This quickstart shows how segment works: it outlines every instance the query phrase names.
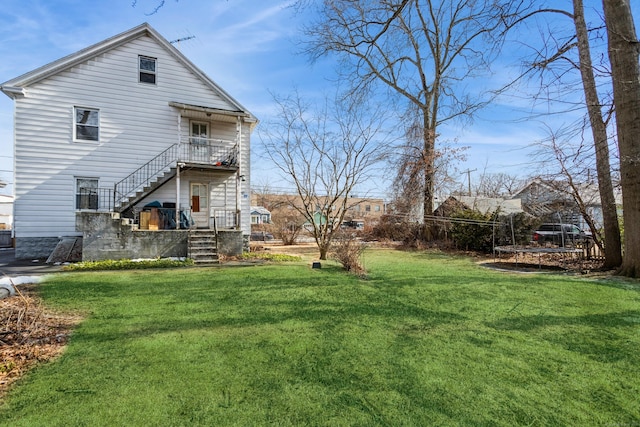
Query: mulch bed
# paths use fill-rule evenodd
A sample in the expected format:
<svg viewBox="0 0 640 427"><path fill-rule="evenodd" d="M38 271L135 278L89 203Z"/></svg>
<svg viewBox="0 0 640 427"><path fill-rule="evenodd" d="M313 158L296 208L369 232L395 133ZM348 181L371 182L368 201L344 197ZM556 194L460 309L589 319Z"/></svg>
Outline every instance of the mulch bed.
<svg viewBox="0 0 640 427"><path fill-rule="evenodd" d="M562 272L585 273L602 270L603 260L587 260L577 256L568 254L555 254L551 253L545 254L525 253L521 253L516 256L512 254L503 255L486 261L485 265L489 267L518 271L531 272L539 271L556 272Z"/></svg>
<svg viewBox="0 0 640 427"><path fill-rule="evenodd" d="M11 297L0 300L0 397L4 396L10 385L22 376L26 371L37 363L49 361L62 353L73 327L81 320L81 316L58 313L52 311L43 306L42 301L38 298L33 285L20 285L16 295Z"/></svg>

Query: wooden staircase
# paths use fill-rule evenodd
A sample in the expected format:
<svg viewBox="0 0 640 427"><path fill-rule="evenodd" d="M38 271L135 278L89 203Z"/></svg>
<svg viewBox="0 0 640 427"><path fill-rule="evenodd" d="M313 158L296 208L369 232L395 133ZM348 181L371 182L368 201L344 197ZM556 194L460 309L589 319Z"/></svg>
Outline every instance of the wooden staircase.
<svg viewBox="0 0 640 427"><path fill-rule="evenodd" d="M217 241L217 232L213 229L195 229L189 231L188 238L188 251L189 257L193 260L196 265L216 264L220 261L218 260Z"/></svg>

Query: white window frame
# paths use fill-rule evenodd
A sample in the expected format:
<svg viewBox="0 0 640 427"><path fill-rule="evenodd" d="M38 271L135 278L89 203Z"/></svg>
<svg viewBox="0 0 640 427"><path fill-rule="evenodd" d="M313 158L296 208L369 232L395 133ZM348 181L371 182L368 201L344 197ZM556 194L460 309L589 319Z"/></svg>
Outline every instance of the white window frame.
<svg viewBox="0 0 640 427"><path fill-rule="evenodd" d="M73 106L73 140L76 142L100 142L100 110L96 108L89 107ZM78 111L86 111L93 112L97 113L98 118L97 120L98 124L96 125L84 123L79 123L77 119L78 117ZM78 127L80 126L90 128L95 128L97 131L97 136L95 139L91 138L81 137L78 133Z"/></svg>
<svg viewBox="0 0 640 427"><path fill-rule="evenodd" d="M157 76L158 62L157 58L152 57L143 55L138 55L138 81L139 83L155 85L157 84ZM153 61L154 67L153 71L151 70L143 69L141 66L143 60ZM145 81L141 78L143 74L153 76L153 82Z"/></svg>
<svg viewBox="0 0 640 427"><path fill-rule="evenodd" d="M190 136L190 144L197 145L208 145L210 138L210 127L208 122L198 121L191 121L190 124L189 134ZM194 125L201 127L204 126L205 132L206 133L205 137L202 137L202 134L196 136L193 132L194 128L193 130Z"/></svg>
<svg viewBox="0 0 640 427"><path fill-rule="evenodd" d="M78 211L87 210L96 211L99 207L99 199L98 194L99 182L99 178L94 177L90 177L76 176L74 180L75 186L75 209ZM96 191L91 191L87 194L88 193L82 194L80 191L79 180L90 181L95 181L95 187L81 187L84 188L88 188ZM86 203L83 203L81 197L86 196ZM92 207L92 198L94 201L95 206ZM81 207L84 205L89 207Z"/></svg>

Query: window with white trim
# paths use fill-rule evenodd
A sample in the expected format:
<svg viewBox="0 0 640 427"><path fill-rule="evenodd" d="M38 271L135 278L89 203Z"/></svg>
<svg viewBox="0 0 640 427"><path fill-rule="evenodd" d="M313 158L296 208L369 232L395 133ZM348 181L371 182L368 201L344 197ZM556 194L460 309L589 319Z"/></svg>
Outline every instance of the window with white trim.
<svg viewBox="0 0 640 427"><path fill-rule="evenodd" d="M99 109L80 107L75 106L74 109L74 140L99 141Z"/></svg>
<svg viewBox="0 0 640 427"><path fill-rule="evenodd" d="M143 83L156 84L156 67L157 59L152 57L143 56L139 56L139 82Z"/></svg>
<svg viewBox="0 0 640 427"><path fill-rule="evenodd" d="M83 210L87 209L94 210L98 210L98 188L99 180L96 178L76 177L76 210Z"/></svg>

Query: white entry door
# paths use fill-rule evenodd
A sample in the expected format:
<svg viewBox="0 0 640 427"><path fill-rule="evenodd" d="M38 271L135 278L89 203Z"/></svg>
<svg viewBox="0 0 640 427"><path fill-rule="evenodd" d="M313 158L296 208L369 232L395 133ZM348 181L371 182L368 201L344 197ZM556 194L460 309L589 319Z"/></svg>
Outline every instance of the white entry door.
<svg viewBox="0 0 640 427"><path fill-rule="evenodd" d="M193 219L197 228L209 228L209 202L208 185L200 183L191 183L190 187L191 199L191 211Z"/></svg>

